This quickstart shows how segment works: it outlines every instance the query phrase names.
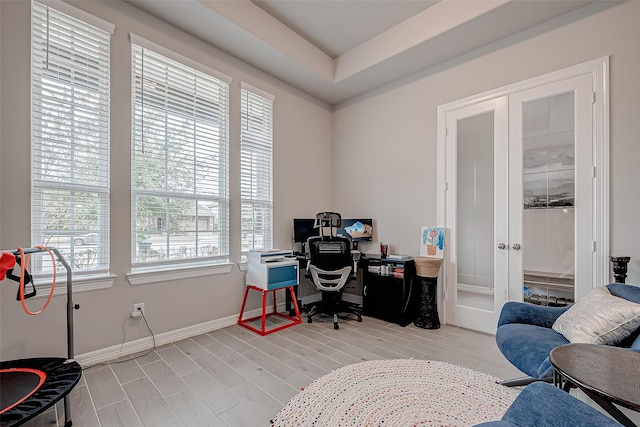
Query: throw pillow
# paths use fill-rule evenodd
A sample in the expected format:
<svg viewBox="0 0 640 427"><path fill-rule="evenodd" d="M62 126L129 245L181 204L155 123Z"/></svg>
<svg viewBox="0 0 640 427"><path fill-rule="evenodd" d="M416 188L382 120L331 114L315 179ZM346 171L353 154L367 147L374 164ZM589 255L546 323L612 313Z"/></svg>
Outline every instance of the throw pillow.
<svg viewBox="0 0 640 427"><path fill-rule="evenodd" d="M598 287L590 291L581 299L574 304L555 321L552 327L555 331L561 334L572 343L585 343L611 345L617 344L637 330L640 326L640 304L629 301L611 294L606 287Z"/></svg>

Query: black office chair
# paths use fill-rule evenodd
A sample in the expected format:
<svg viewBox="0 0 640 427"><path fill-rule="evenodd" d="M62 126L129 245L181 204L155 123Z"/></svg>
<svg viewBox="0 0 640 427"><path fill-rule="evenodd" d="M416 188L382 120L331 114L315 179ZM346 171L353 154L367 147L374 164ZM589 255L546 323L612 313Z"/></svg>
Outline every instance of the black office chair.
<svg viewBox="0 0 640 427"><path fill-rule="evenodd" d="M335 236L333 231L341 225L341 215L334 212L323 212L316 215L314 228L320 228L320 236L311 237L307 240L310 256L310 260L307 269L310 273L312 281L316 287L322 294L322 300L312 306L308 314L308 323L312 323L312 318L315 314L322 313L333 315L334 329L339 329L338 318L338 313L351 313L356 315L358 323L362 321L362 313L360 309L353 305L342 300L342 291L345 285L353 276L353 259L351 253L351 241L347 238ZM324 234L324 228L329 228L329 235Z"/></svg>

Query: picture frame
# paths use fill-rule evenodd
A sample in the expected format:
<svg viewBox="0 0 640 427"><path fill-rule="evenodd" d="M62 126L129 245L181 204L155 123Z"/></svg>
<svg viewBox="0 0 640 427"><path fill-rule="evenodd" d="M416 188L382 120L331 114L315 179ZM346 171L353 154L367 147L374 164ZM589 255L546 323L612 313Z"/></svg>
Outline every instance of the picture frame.
<svg viewBox="0 0 640 427"><path fill-rule="evenodd" d="M420 255L443 259L444 255L445 229L441 227L422 227L421 236Z"/></svg>

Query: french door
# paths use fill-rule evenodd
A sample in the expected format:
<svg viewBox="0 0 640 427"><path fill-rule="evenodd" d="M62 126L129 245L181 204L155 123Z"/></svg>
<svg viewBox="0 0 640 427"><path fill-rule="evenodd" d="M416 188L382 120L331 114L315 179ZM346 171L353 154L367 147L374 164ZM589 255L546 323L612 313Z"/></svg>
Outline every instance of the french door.
<svg viewBox="0 0 640 427"><path fill-rule="evenodd" d="M605 233L597 234L607 220L597 213L597 201L604 199L596 184L597 170L607 170L601 165L602 157L594 148L597 138L594 80L591 72L537 82L521 90L515 88L478 99L468 99L458 104L449 104L439 112L444 135L443 142L444 169L438 176L444 181L443 212L441 219L448 232L443 280L446 323L494 334L501 307L505 302L526 300L547 305L562 305L576 300L594 286L605 284L607 271Z"/></svg>
<svg viewBox="0 0 640 427"><path fill-rule="evenodd" d="M447 248L447 264L454 267L446 269L446 310L448 323L484 331L495 326L496 311L507 301L508 265L508 252L503 250L496 250L495 242L506 242L508 238L508 168L508 111L507 97L503 96L457 109L447 114L447 187L447 218L446 226L449 232Z"/></svg>

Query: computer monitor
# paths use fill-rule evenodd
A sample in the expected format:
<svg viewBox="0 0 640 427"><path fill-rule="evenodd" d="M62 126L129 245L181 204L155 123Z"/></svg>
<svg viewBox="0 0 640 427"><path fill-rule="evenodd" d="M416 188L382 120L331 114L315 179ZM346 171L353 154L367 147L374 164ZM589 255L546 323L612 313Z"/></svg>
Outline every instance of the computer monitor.
<svg viewBox="0 0 640 427"><path fill-rule="evenodd" d="M336 234L350 239L353 243L355 249L357 249L358 242L363 241L371 241L373 237L373 221L371 218L365 219L361 218L355 219L347 219L343 218L342 223Z"/></svg>
<svg viewBox="0 0 640 427"><path fill-rule="evenodd" d="M314 227L315 219L299 218L294 218L293 223L293 241L296 243L301 243L302 252L305 252L305 244L308 238L315 236L319 236L319 229Z"/></svg>

